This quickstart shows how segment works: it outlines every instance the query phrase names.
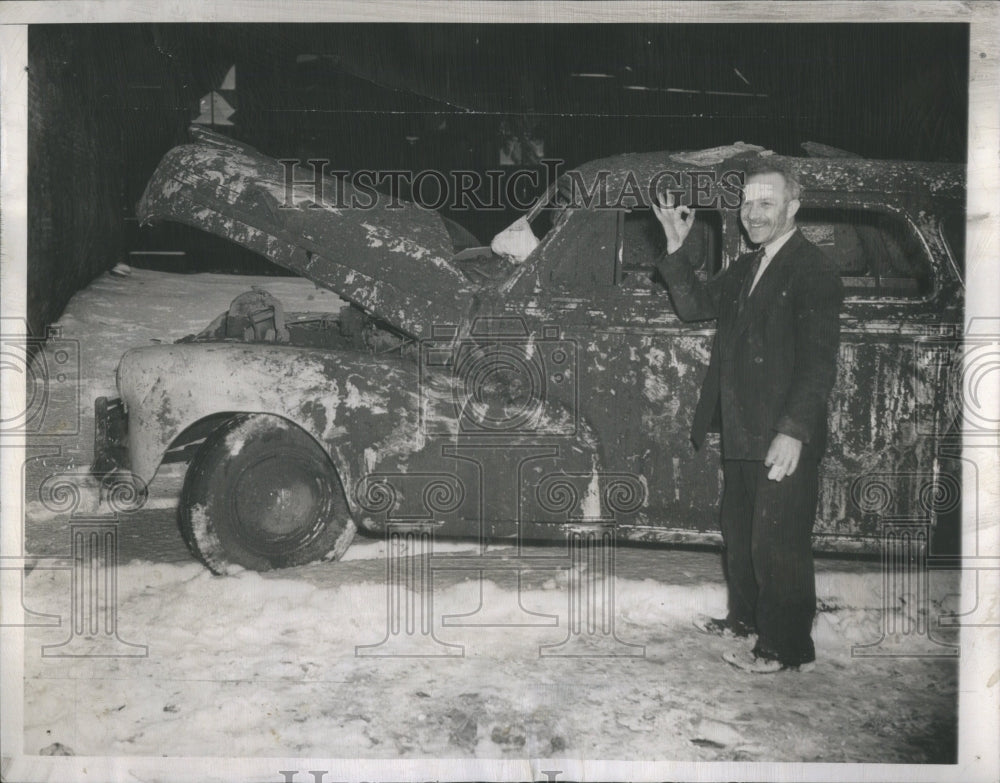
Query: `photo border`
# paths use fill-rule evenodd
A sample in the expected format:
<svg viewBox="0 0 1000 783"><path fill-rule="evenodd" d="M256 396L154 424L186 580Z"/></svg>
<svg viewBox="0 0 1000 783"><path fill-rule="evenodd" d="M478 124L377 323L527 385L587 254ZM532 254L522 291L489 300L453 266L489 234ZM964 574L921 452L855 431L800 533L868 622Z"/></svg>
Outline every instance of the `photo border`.
<svg viewBox="0 0 1000 783"><path fill-rule="evenodd" d="M1000 148L1000 8L990 2L748 2L744 3L562 2L452 2L405 0L390 2L298 2L290 7L271 2L100 2L85 0L78 2L7 2L0 6L0 311L5 318L25 318L27 254L27 107L28 25L41 23L370 22L592 23L640 20L645 23L969 22L970 26L966 291L966 323L977 317L996 317L1000 281L998 203L998 152ZM558 780L839 780L982 781L998 779L997 737L1000 732L1000 690L996 670L1000 627L962 627L958 709L959 729L958 764L948 765L626 761L557 759L518 760L490 759L329 759L178 757L45 757L23 753L24 629L10 625L0 628L3 654L0 711L0 777L9 781L151 779L185 781L280 781L279 769L302 769L297 779L309 780L304 770L329 770L325 781L368 780L548 780L545 770L560 770ZM19 595L23 549L23 488L20 483L25 438L6 437L0 452L0 589L6 597ZM998 497L981 496L984 519L963 519L963 541L970 545L977 535L980 551L998 554ZM4 408L22 410L25 388L9 387L0 390ZM988 410L998 410L998 379L990 376L984 401ZM985 476L1000 477L996 449L979 469ZM995 591L1000 568L979 575ZM5 616L17 619L23 607L4 601ZM975 489L970 476L964 476L963 494ZM963 503L965 516L976 506Z"/></svg>

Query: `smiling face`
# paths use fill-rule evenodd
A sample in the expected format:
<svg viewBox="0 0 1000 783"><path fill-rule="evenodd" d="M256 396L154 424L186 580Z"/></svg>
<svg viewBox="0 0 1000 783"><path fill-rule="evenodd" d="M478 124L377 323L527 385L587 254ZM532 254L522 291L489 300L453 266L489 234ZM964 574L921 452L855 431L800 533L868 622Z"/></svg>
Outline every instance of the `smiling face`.
<svg viewBox="0 0 1000 783"><path fill-rule="evenodd" d="M749 175L744 188L744 198L740 212L741 220L751 242L756 245L764 245L783 235L795 227L794 218L800 204L798 199L789 198L788 187L784 178L778 171Z"/></svg>

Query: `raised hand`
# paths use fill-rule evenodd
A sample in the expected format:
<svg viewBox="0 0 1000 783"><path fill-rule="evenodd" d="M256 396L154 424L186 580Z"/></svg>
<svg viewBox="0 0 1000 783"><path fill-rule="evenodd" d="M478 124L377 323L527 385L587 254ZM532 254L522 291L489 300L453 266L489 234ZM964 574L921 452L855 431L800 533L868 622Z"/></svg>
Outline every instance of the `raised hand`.
<svg viewBox="0 0 1000 783"><path fill-rule="evenodd" d="M657 198L659 203L651 205L654 213L663 228L667 243L667 251L670 255L680 248L690 232L694 218L694 211L684 205L673 206L673 195L669 193L658 193Z"/></svg>

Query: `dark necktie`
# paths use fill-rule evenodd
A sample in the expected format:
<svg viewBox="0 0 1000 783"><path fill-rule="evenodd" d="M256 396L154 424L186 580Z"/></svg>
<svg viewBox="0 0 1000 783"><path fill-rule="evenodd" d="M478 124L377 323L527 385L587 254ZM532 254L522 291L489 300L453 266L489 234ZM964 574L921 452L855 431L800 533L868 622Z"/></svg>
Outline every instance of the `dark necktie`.
<svg viewBox="0 0 1000 783"><path fill-rule="evenodd" d="M759 270L764 254L764 249L760 248L752 254L750 270L742 286L738 302L738 313L741 313L749 297L754 280Z"/></svg>

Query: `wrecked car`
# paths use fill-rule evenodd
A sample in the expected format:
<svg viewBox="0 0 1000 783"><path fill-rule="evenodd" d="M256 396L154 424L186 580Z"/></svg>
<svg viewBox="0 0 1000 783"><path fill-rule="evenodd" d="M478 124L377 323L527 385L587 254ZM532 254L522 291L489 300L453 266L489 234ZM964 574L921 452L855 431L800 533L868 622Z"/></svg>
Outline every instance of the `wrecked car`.
<svg viewBox="0 0 1000 783"><path fill-rule="evenodd" d="M260 570L340 557L358 529L379 534L394 524L428 525L437 534L488 540L562 539L573 525L595 519L613 524L618 540L717 544L721 474L717 440L696 452L687 435L713 337L713 323L681 323L654 268L663 237L648 206L658 187L674 187L697 208L691 240L704 246L703 278L720 273L746 248L738 216L739 173L749 160L772 153L747 143L694 152L626 154L589 163L562 176L492 248L461 248L438 213L381 197L367 210L317 204L298 183L290 205L283 166L249 146L202 131L194 141L166 153L137 207L142 223L172 219L227 238L334 292L349 304L337 314L288 314L267 291L249 291L199 334L179 343L134 349L122 356L117 376L120 399L98 399L95 473L129 472L136 482L149 483L165 459L189 462L179 508L180 526L193 551L218 573L234 564ZM803 185L800 230L838 262L845 288L839 373L830 401L830 441L820 471L821 489L814 539L817 550L877 550L882 517L938 518L957 506L941 445L955 434L956 401L948 377L962 320L963 166L864 160L814 145L809 157L779 159L799 173Z"/></svg>

